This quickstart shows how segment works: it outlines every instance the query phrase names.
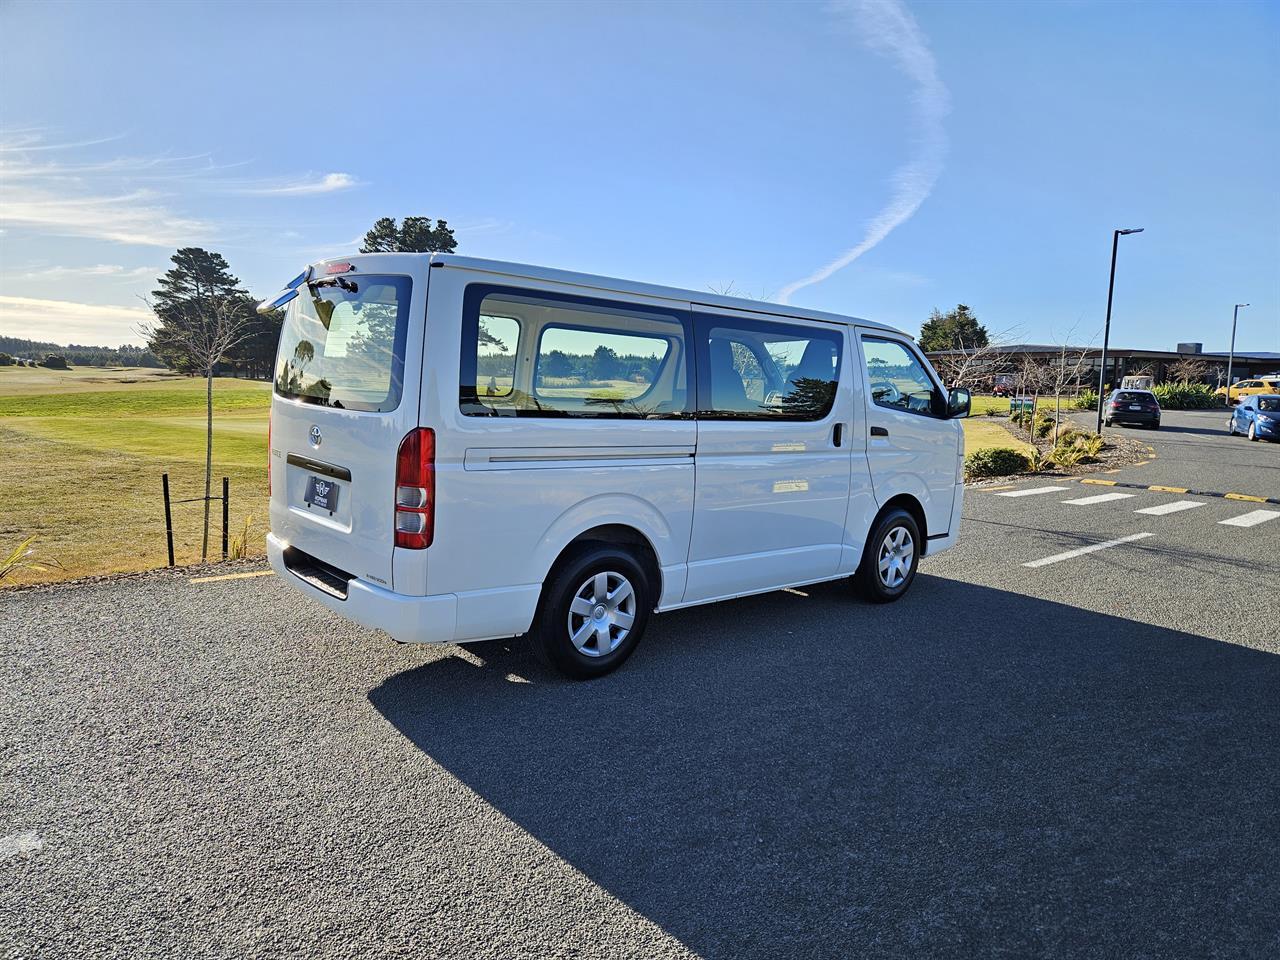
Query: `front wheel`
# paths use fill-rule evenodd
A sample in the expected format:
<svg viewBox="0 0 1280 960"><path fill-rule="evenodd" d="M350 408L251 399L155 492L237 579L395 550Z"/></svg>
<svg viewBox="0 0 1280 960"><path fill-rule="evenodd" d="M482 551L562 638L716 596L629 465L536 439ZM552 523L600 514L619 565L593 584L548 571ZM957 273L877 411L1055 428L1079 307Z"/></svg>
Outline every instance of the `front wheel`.
<svg viewBox="0 0 1280 960"><path fill-rule="evenodd" d="M1249 441L1257 441L1256 429L1256 425L1253 423L1251 423L1247 434Z"/></svg>
<svg viewBox="0 0 1280 960"><path fill-rule="evenodd" d="M585 549L561 567L546 584L530 638L535 652L543 662L572 679L589 679L605 675L621 666L634 650L642 636L654 601L648 578L631 553L623 548L602 544Z"/></svg>
<svg viewBox="0 0 1280 960"><path fill-rule="evenodd" d="M923 543L916 520L904 509L894 509L881 518L873 528L865 546L861 562L853 578L855 588L864 599L877 603L893 602L905 594L915 577Z"/></svg>

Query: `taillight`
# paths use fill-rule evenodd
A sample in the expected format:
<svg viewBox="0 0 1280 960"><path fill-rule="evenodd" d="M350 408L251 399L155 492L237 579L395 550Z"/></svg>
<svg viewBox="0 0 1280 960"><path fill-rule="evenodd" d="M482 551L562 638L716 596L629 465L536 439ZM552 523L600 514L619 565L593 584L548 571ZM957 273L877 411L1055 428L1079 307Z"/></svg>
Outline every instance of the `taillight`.
<svg viewBox="0 0 1280 960"><path fill-rule="evenodd" d="M397 456L395 500L395 546L411 549L423 549L430 546L433 538L435 486L434 447L434 430L427 428L416 428L408 433L401 442Z"/></svg>

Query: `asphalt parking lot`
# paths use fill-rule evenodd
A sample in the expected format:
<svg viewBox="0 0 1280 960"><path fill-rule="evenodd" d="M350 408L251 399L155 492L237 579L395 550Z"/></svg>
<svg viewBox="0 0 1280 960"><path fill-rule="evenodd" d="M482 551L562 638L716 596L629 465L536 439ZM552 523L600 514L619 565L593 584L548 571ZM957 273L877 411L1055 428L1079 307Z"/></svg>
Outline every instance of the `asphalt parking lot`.
<svg viewBox="0 0 1280 960"><path fill-rule="evenodd" d="M441 648L402 647L307 604L271 577L195 583L177 572L0 596L4 786L0 807L0 942L11 957L946 957L975 956L1272 957L1280 953L1280 625L1275 606L1280 506L1038 479L969 492L960 546L926 562L911 595L889 608L861 605L838 583L662 615L625 669L592 684L569 684L539 668L517 641ZM1164 429L1152 463L1107 478L1266 495L1280 465L1280 448L1234 440L1226 457L1208 431Z"/></svg>

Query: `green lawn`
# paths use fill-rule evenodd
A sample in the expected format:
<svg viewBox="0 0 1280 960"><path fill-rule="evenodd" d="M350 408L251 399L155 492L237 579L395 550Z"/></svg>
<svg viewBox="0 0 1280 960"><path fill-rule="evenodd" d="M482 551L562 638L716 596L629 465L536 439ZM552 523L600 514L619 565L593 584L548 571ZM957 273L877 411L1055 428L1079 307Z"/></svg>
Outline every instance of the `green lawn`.
<svg viewBox="0 0 1280 960"><path fill-rule="evenodd" d="M985 448L1008 447L1028 454L1032 449L1030 444L1014 436L1006 425L1009 421L997 418L971 417L962 421L965 438L965 451L966 455Z"/></svg>
<svg viewBox="0 0 1280 960"><path fill-rule="evenodd" d="M62 564L52 573L21 572L3 582L10 584L150 568L166 563L161 475L168 472L175 500L203 494L205 383L199 379L156 375L156 371L82 368L70 372L0 367L0 490L5 506L0 512L0 554L26 537L36 535L38 556ZM219 378L215 380L214 495L220 493L220 477L229 476L231 488L231 528L233 537L240 537L249 518L253 525L249 553L261 552L266 522L266 435L271 386L263 382ZM175 542L179 563L199 560L201 504L174 507ZM210 537L215 557L220 553L220 532ZM220 520L220 504L214 503L213 515Z"/></svg>

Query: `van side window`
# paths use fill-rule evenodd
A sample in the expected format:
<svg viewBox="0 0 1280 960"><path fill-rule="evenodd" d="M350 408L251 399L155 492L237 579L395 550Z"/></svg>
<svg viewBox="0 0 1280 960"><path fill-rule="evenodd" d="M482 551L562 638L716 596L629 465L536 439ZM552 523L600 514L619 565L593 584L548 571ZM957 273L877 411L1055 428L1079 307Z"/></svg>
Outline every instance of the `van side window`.
<svg viewBox="0 0 1280 960"><path fill-rule="evenodd" d="M481 315L478 320L476 350L477 393L483 397L506 397L511 395L514 383L520 328L519 321L511 317L503 316Z"/></svg>
<svg viewBox="0 0 1280 960"><path fill-rule="evenodd" d="M867 370L868 388L873 401L878 406L934 417L934 400L937 388L921 362L903 343L864 335L862 341Z"/></svg>
<svg viewBox="0 0 1280 960"><path fill-rule="evenodd" d="M838 331L782 324L737 322L730 325L715 317L698 317L699 347L703 351L700 378L699 416L721 419L752 419L810 421L824 419L832 409L839 379L842 338Z"/></svg>
<svg viewBox="0 0 1280 960"><path fill-rule="evenodd" d="M607 301L474 285L467 290L463 328L459 408L468 416L568 417L660 419L689 416L685 318L682 314Z"/></svg>

